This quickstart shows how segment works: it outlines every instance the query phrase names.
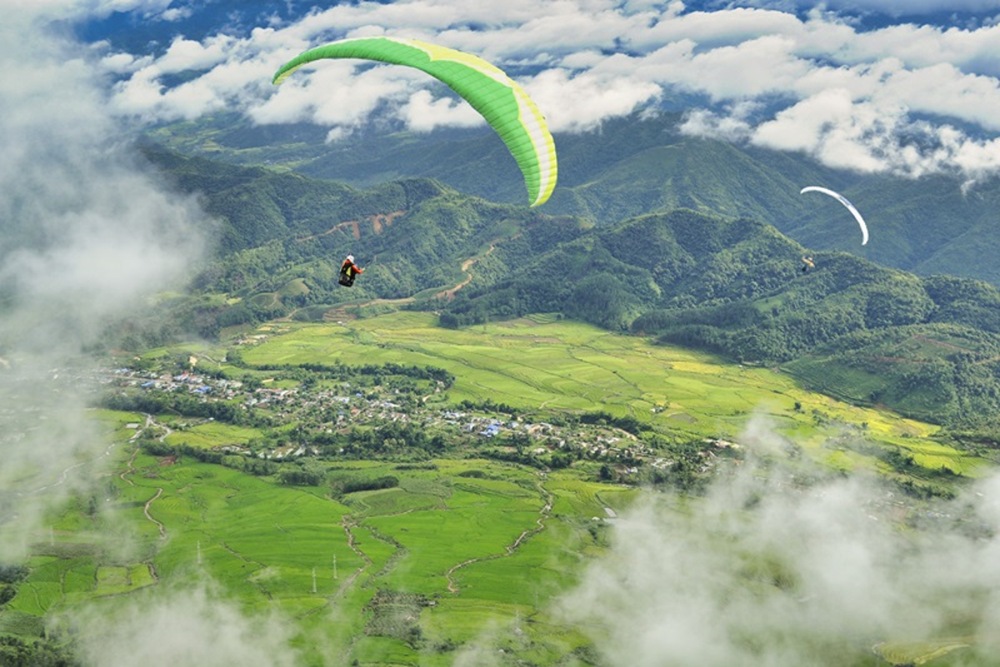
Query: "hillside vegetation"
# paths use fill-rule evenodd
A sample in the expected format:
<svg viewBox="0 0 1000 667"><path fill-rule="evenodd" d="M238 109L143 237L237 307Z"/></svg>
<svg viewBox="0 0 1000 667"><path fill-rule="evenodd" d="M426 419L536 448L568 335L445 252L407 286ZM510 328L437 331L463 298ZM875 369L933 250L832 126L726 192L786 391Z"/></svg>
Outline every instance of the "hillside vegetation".
<svg viewBox="0 0 1000 667"><path fill-rule="evenodd" d="M956 177L941 175L914 179L830 169L803 155L684 135L678 129L685 117L679 113L664 113L655 117L610 119L592 132L555 135L559 158L559 185L543 209L547 214L577 216L602 226L654 211L684 208L729 218L749 218L766 222L804 245L827 251L839 250L922 275L945 274L982 279L1000 285L1000 265L989 260L1000 252L1000 181L995 179L969 184ZM257 127L235 116L218 117L165 127L153 134L155 139L182 152L247 164L279 164L310 176L367 187L406 177L430 177L462 192L518 206L525 205L524 185L516 166L499 139L487 129L416 134L373 127L330 145L324 141L324 129L306 125ZM857 227L845 208L821 195L799 195L800 188L817 184L842 192L857 206L869 223L872 241L862 247Z"/></svg>
<svg viewBox="0 0 1000 667"><path fill-rule="evenodd" d="M553 310L609 328L656 335L665 341L713 351L743 362L781 364L813 388L864 403L884 403L912 415L962 426L985 426L1000 405L1000 291L987 283L942 276L923 279L842 253L815 253L816 268L803 274L800 258L805 250L767 225L749 220L730 221L686 211L645 216L599 229L535 258L521 273L492 285L463 291L446 309L441 322L454 326L532 312Z"/></svg>
<svg viewBox="0 0 1000 667"><path fill-rule="evenodd" d="M174 323L213 337L223 328L285 316L320 321L336 310L375 300L439 311L442 325L454 327L541 312L556 312L613 330L656 335L667 341L712 351L743 362L782 366L814 388L862 403L885 404L905 413L991 438L1000 401L1000 291L986 282L943 276L919 277L842 252L808 250L770 225L754 219L717 217L686 208L653 213L598 225L577 216L556 216L459 194L438 181L419 179L396 181L365 190L285 172L229 166L151 149L147 155L170 173L181 190L202 192L208 209L220 218L228 249L195 280L197 295L171 304L181 313ZM335 283L340 260L350 251L369 269L354 289L341 289ZM803 274L801 256L813 254L817 268Z"/></svg>

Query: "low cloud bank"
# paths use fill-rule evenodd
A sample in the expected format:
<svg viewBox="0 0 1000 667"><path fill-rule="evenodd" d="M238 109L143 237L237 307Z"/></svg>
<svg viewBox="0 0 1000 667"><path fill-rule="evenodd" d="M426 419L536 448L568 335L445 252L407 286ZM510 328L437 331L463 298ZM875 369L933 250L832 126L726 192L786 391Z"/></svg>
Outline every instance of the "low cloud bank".
<svg viewBox="0 0 1000 667"><path fill-rule="evenodd" d="M648 666L669 664L794 666L808 664L855 665L883 641L900 643L960 638L969 659L977 665L1000 652L997 631L1000 616L1000 476L985 480L957 501L914 508L883 482L863 476L831 476L809 484L798 483L782 466L761 465L750 460L731 477L721 478L701 500L653 493L614 523L611 555L590 567L579 586L558 603L562 617L586 628L609 663Z"/></svg>
<svg viewBox="0 0 1000 667"><path fill-rule="evenodd" d="M98 478L94 467L106 459L108 444L85 411L93 390L91 349L115 344L109 332L141 311L154 293L184 283L206 248L205 217L193 202L166 192L133 151L130 129L109 112L101 78L82 55L84 49L50 31L50 20L73 3L49 2L8 7L0 24L0 67L13 75L0 78L0 141L5 149L0 171L0 419L0 561L20 559L38 535L41 514L71 491L94 485Z"/></svg>
<svg viewBox="0 0 1000 667"><path fill-rule="evenodd" d="M96 606L87 613L78 613L67 623L78 638L77 653L85 665L97 667L172 667L180 665L211 665L216 667L292 667L301 664L298 652L288 646L293 632L288 623L273 615L244 613L237 604L217 597L212 586L201 586L169 592L158 591L155 601L139 596L109 613Z"/></svg>

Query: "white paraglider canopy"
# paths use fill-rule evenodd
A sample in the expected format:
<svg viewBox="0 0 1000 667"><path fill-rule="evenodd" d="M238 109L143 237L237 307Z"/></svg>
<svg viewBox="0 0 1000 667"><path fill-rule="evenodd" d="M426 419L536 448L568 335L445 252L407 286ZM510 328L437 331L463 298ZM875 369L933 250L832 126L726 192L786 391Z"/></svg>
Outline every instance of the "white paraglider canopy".
<svg viewBox="0 0 1000 667"><path fill-rule="evenodd" d="M860 226L862 234L862 245L868 244L869 236L867 226L862 216L855 206L847 199L838 193L827 188L816 186L809 186L801 189L800 194L811 192L820 192L836 199L850 211Z"/></svg>

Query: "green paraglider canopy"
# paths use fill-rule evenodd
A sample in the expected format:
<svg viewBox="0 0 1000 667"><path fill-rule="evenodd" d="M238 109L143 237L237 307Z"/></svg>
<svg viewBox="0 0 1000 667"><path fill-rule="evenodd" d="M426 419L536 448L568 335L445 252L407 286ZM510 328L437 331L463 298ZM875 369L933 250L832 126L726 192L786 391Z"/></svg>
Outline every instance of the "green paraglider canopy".
<svg viewBox="0 0 1000 667"><path fill-rule="evenodd" d="M557 178L557 162L554 142L541 111L521 86L492 64L474 55L418 40L387 37L374 37L342 40L308 50L285 64L274 74L273 83L279 84L302 65L323 59L340 58L355 58L373 60L417 68L442 81L475 108L503 140L516 161L523 175L532 206L537 206L548 200L555 186Z"/></svg>

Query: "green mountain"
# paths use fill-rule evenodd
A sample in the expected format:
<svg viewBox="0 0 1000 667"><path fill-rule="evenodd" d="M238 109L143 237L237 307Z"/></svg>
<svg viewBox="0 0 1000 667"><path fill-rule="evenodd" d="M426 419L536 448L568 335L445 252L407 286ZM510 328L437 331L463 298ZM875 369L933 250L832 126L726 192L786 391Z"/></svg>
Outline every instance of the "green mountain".
<svg viewBox="0 0 1000 667"><path fill-rule="evenodd" d="M192 282L199 297L181 299L182 317L173 321L211 337L222 327L291 314L304 318L318 317L331 308L355 301L376 299L426 299L464 280L463 262L483 254L476 275L503 274L507 267L490 263L489 256L499 244L521 244L534 253L580 234L585 224L571 217L553 218L531 210L462 195L431 179L403 179L364 190L326 180L312 179L296 173L222 164L197 157L186 157L148 145L143 151L180 193L198 193L205 209L218 220L219 254ZM350 290L338 287L337 276L342 259L350 252L365 269L364 279Z"/></svg>
<svg viewBox="0 0 1000 667"><path fill-rule="evenodd" d="M716 352L744 362L780 365L810 386L860 403L883 403L910 415L963 427L990 428L1000 405L1000 290L985 282L954 277L920 277L840 251L811 252L764 221L732 219L687 209L650 213L596 226L587 216L558 216L463 195L432 179L404 179L361 190L338 183L255 167L225 166L148 147L147 156L167 172L180 190L201 192L207 209L220 217L224 252L194 281L198 294L179 303L184 315L173 320L211 337L223 327L283 316L320 320L351 304L396 300L397 304L440 311L441 324L452 327L539 312L554 312L616 330L626 330ZM339 263L350 251L369 269L350 291L335 284ZM816 267L804 274L801 256L812 253Z"/></svg>
<svg viewBox="0 0 1000 667"><path fill-rule="evenodd" d="M744 362L779 364L815 389L862 403L883 403L910 415L967 426L989 424L1000 404L1000 290L984 282L943 276L923 278L839 252L815 253L816 269L801 272L803 248L768 225L750 220L732 221L680 209L668 213L646 215L594 230L535 258L514 275L491 285L471 286L449 304L441 322L453 326L540 311L556 311L603 326L659 336L664 341L710 350Z"/></svg>
<svg viewBox="0 0 1000 667"><path fill-rule="evenodd" d="M591 133L556 135L560 166L559 186L543 209L547 214L581 216L601 226L656 211L684 208L715 215L764 221L807 247L840 251L927 276L939 273L982 279L1000 285L1000 265L989 260L1000 251L1000 228L997 224L1000 183L995 179L965 187L958 177L936 176L914 179L862 174L824 167L807 156L682 135L678 130L681 114L666 114L653 118L632 117L608 121ZM423 135L375 127L338 142L325 143L323 130L312 126L254 127L248 121L229 116L162 128L154 134L155 139L183 152L204 154L235 162L282 165L307 175L367 188L390 180L412 177L434 178L458 191L522 207L526 198L520 173L500 140L485 130L441 131ZM871 241L862 247L859 230L848 211L832 199L816 194L799 195L801 187L818 184L842 192L858 207L870 225Z"/></svg>

